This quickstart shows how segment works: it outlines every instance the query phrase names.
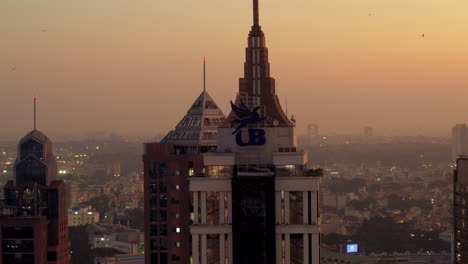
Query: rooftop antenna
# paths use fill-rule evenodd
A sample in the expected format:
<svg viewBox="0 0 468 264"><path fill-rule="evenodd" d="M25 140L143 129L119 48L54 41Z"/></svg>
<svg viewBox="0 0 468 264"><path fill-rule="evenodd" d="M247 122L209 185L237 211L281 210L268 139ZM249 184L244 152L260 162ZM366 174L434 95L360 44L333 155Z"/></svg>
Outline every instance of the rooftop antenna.
<svg viewBox="0 0 468 264"><path fill-rule="evenodd" d="M203 63L203 91L206 92L206 59L204 56Z"/></svg>
<svg viewBox="0 0 468 264"><path fill-rule="evenodd" d="M34 130L36 130L36 111L37 113L36 108L36 102L38 98L38 97L34 95L33 98L33 114L34 126Z"/></svg>
<svg viewBox="0 0 468 264"><path fill-rule="evenodd" d="M258 0L254 0L253 3L253 18L254 26L259 26L259 7Z"/></svg>

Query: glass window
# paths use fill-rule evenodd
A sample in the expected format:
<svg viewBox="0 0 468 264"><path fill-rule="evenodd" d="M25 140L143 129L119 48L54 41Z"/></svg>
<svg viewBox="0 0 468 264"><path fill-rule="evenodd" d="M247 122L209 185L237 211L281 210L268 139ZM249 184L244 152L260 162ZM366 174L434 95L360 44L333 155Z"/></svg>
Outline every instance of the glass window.
<svg viewBox="0 0 468 264"><path fill-rule="evenodd" d="M165 178L167 175L167 167L166 163L161 163L159 167L159 174L160 178Z"/></svg>
<svg viewBox="0 0 468 264"><path fill-rule="evenodd" d="M158 232L158 226L155 224L151 224L150 227L150 235L153 236L157 236Z"/></svg>
<svg viewBox="0 0 468 264"><path fill-rule="evenodd" d="M160 232L161 236L167 236L167 225L165 224L161 224L160 228ZM167 248L167 244L166 242L166 246Z"/></svg>
<svg viewBox="0 0 468 264"><path fill-rule="evenodd" d="M151 249L155 250L158 249L158 244L156 239L151 239ZM153 253L152 256L152 260L154 259L158 260L157 259L157 255ZM156 255L155 259L154 257L153 259L153 254Z"/></svg>
<svg viewBox="0 0 468 264"><path fill-rule="evenodd" d="M162 253L160 254L161 258L161 262L159 263L164 264L168 264L168 254L166 253ZM167 244L166 247L167 249ZM162 245L161 246L162 248Z"/></svg>
<svg viewBox="0 0 468 264"><path fill-rule="evenodd" d="M150 192L154 194L157 193L157 185L155 183L151 183L150 185L149 183L149 188Z"/></svg>
<svg viewBox="0 0 468 264"><path fill-rule="evenodd" d="M150 178L155 179L157 178L157 162L155 161L150 161L149 168L149 174Z"/></svg>
<svg viewBox="0 0 468 264"><path fill-rule="evenodd" d="M167 192L167 188L165 183L161 182L159 184L159 189L160 193L165 193Z"/></svg>
<svg viewBox="0 0 468 264"><path fill-rule="evenodd" d="M167 206L167 196L165 195L160 195L160 207L162 208L166 208Z"/></svg>
<svg viewBox="0 0 468 264"><path fill-rule="evenodd" d="M166 222L167 220L167 211L161 210L160 213L160 221L162 222Z"/></svg>
<svg viewBox="0 0 468 264"><path fill-rule="evenodd" d="M150 221L153 222L157 221L156 213L157 212L153 210L151 211L150 212Z"/></svg>
<svg viewBox="0 0 468 264"><path fill-rule="evenodd" d="M303 174L303 166L301 165L279 165L277 166L276 167L276 176L282 177L293 176L302 176Z"/></svg>
<svg viewBox="0 0 468 264"><path fill-rule="evenodd" d="M290 220L289 224L303 224L303 192L294 191L290 191L289 194L290 209L289 216Z"/></svg>
<svg viewBox="0 0 468 264"><path fill-rule="evenodd" d="M157 196L152 195L150 198L150 208L157 208L157 203L158 201Z"/></svg>

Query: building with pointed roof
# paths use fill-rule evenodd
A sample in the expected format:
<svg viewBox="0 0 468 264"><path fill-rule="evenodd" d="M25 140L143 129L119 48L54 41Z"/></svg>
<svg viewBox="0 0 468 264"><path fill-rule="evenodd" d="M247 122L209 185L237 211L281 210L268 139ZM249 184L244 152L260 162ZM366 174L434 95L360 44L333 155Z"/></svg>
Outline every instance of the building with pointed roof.
<svg viewBox="0 0 468 264"><path fill-rule="evenodd" d="M253 25L249 33L244 66L244 76L239 79L239 91L235 101L231 103L232 111L218 131L216 152L203 153L203 165L205 173L189 177L189 189L192 195L193 223L190 227L192 239L192 264L222 263L235 264L320 264L319 237L318 194L320 178L319 171L307 169L308 158L306 151L298 150L295 123L287 117L282 108L275 90L275 81L270 75L270 67L264 34L259 24L259 0L253 0Z"/></svg>
<svg viewBox="0 0 468 264"><path fill-rule="evenodd" d="M0 216L0 238L2 243L0 263L9 263L66 264L70 262L70 242L68 238L68 225L66 201L66 187L64 181L58 179L56 161L51 140L44 134L36 129L36 122L34 122L34 129L21 139L18 145L17 159L15 165L15 180L8 181L4 187L5 199L5 205ZM34 97L34 106L36 100Z"/></svg>
<svg viewBox="0 0 468 264"><path fill-rule="evenodd" d="M216 147L217 132L217 128L223 124L226 119L223 113L209 94L204 90L191 106L184 117L183 117L174 130L170 131L161 141L161 143L172 144L178 146L180 151L184 153L194 153L194 154L206 152L211 148ZM197 147L194 149L189 147Z"/></svg>
<svg viewBox="0 0 468 264"><path fill-rule="evenodd" d="M158 263L190 263L190 251L191 247L189 227L191 219L190 196L188 185L188 177L203 173L203 153L216 150L217 134L217 128L225 122L225 117L215 102L206 90L205 81L204 82L204 89L175 128L171 131L159 142L145 144L143 159L144 163L145 253L145 263L149 264Z"/></svg>

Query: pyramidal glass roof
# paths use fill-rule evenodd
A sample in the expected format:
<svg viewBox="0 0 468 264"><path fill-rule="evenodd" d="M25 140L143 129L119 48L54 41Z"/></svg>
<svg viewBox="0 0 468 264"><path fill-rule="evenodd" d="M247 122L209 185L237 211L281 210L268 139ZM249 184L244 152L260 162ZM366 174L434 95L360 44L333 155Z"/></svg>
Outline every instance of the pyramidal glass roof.
<svg viewBox="0 0 468 264"><path fill-rule="evenodd" d="M188 110L187 113L178 124L175 129L171 131L162 139L161 143L166 143L184 146L212 146L216 145L217 134L217 130L224 122L226 118L222 111L219 108L207 91L203 91Z"/></svg>

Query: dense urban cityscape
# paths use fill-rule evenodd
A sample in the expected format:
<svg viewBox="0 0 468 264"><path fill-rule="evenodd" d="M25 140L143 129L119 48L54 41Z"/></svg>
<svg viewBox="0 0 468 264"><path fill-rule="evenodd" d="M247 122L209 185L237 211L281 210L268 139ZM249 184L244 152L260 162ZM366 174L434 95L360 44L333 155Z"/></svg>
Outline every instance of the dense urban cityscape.
<svg viewBox="0 0 468 264"><path fill-rule="evenodd" d="M243 71L235 98L228 98L230 110L222 109L207 86L207 59L201 63L203 83L191 105L184 105L174 102L173 107L186 112L171 122L175 125L168 131L148 137L137 137L115 132L78 138L51 139L44 133L48 128L37 122L42 101L35 95L32 101L32 130L17 136L17 140L0 139L0 237L2 242L0 264L32 263L43 264L120 264L287 264L468 263L468 233L465 228L468 193L468 126L460 123L446 128L447 136L383 136L377 126L363 125L360 133L351 134L322 132L323 127L310 116L307 120L297 120L278 96L278 85L270 72L269 52L260 20L261 11L258 0L252 0L252 24L248 34Z"/></svg>

